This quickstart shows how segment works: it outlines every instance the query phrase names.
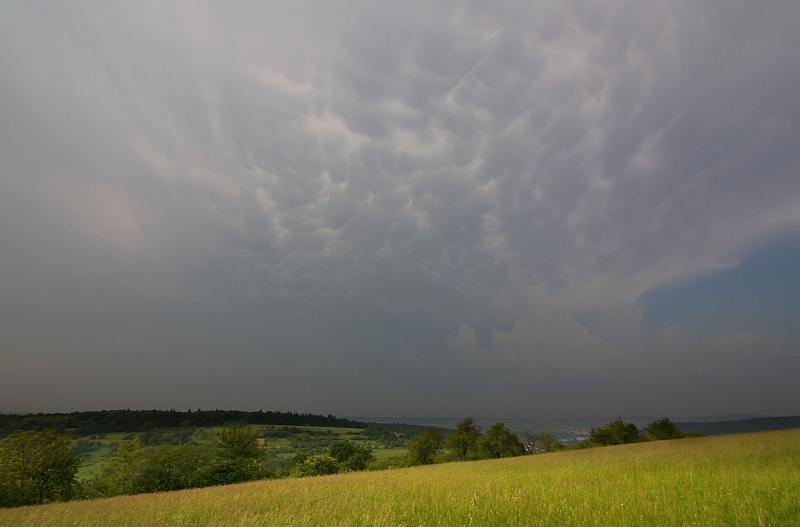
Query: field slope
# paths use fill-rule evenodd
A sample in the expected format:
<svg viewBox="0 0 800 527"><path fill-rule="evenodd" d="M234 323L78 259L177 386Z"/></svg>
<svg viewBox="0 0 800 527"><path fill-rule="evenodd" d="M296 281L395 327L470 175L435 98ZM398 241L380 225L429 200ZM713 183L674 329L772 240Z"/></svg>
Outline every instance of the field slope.
<svg viewBox="0 0 800 527"><path fill-rule="evenodd" d="M0 525L54 526L161 525L191 526L210 525L354 525L372 526L417 525L659 525L757 526L800 525L800 430L646 443L518 458L312 478L270 481L178 492L0 510Z"/></svg>

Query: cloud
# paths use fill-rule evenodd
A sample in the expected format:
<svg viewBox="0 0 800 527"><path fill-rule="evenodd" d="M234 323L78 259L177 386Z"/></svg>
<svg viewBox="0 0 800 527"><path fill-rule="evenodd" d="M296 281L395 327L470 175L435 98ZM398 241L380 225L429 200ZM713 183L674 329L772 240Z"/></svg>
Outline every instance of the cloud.
<svg viewBox="0 0 800 527"><path fill-rule="evenodd" d="M275 373L269 395L291 409L296 401L334 401L320 411L357 413L367 406L357 382L367 377L390 388L383 404L407 396L407 386L440 396L438 383L455 387L454 370L485 377L485 389L504 391L506 380L527 375L563 380L576 393L591 394L591 385L659 369L689 376L668 357L683 353L726 360L714 350L772 349L760 340L691 343L638 329L643 292L736 265L744 254L765 239L800 226L798 97L797 4L786 2L759 6L608 1L590 5L538 2L511 3L499 8L433 3L400 7L359 2L233 5L222 3L110 6L86 4L45 10L20 4L0 7L0 120L8 125L0 128L0 284L8 317L42 329L68 319L97 354L116 353L142 361L141 377L157 368L143 365L153 356L207 356L227 384L260 386L248 371L292 372L297 382ZM32 344L31 334L7 325L4 338L11 354L84 361L73 351ZM133 340L97 341L94 332L120 332ZM258 396L221 399L257 405ZM198 393L188 380L173 392ZM142 401L133 382L125 393ZM494 404L517 397L512 388Z"/></svg>
<svg viewBox="0 0 800 527"><path fill-rule="evenodd" d="M462 323L458 329L457 337L448 336L446 339L448 352L457 360L461 359L473 362L483 363L489 359L488 352L480 347L480 344L474 329Z"/></svg>
<svg viewBox="0 0 800 527"><path fill-rule="evenodd" d="M595 376L612 368L624 359L615 343L611 342L604 342L601 338L591 334L588 328L575 322L562 321L546 324L532 324L520 321L515 323L510 332L495 331L493 335L493 350L500 360L515 370L534 371L547 371L549 375L555 374L566 375Z"/></svg>

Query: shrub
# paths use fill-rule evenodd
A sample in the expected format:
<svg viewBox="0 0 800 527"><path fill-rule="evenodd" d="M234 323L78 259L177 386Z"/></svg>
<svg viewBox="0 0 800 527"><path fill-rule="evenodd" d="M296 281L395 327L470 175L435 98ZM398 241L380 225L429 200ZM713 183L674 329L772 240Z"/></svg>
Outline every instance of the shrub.
<svg viewBox="0 0 800 527"><path fill-rule="evenodd" d="M340 464L336 459L328 455L317 455L307 457L303 462L294 466L291 474L296 477L305 477L327 475L336 474L340 472Z"/></svg>

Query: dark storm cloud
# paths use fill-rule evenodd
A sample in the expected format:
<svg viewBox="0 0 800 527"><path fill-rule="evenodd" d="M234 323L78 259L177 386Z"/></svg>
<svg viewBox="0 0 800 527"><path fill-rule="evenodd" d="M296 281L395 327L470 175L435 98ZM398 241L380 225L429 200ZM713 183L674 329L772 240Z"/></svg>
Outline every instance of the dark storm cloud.
<svg viewBox="0 0 800 527"><path fill-rule="evenodd" d="M0 103L0 223L4 400L15 407L204 406L274 407L335 413L536 415L630 412L692 414L697 396L710 400L701 411L791 412L797 395L786 381L799 364L792 350L754 333L688 337L677 331L648 331L638 328L643 292L735 265L742 254L765 239L800 227L799 122L798 4L599 2L590 5L532 1L487 9L466 3L413 3L402 6L357 3L76 5L6 4L1 8ZM38 395L10 388L40 374L49 380ZM680 387L685 399L666 400L662 388ZM748 388L739 400L728 395L746 377Z"/></svg>

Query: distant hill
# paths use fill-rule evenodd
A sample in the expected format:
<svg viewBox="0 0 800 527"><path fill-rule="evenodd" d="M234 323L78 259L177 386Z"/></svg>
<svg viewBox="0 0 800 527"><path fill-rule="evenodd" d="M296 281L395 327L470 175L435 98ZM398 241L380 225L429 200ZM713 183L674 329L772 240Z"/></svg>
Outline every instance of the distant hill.
<svg viewBox="0 0 800 527"><path fill-rule="evenodd" d="M710 422L676 422L676 426L681 430L685 432L691 431L700 433L707 436L725 435L732 434L766 431L773 431L800 428L800 416L788 416L786 417L761 417L745 419Z"/></svg>
<svg viewBox="0 0 800 527"><path fill-rule="evenodd" d="M770 417L762 415L742 414L729 414L702 417L680 418L672 418L680 430L698 432L706 436L800 428L800 416L786 417ZM591 428L603 427L618 417L597 418L593 417L562 419L494 419L474 417L474 422L485 430L497 421L503 421L513 432L531 431L535 433L548 433L560 439L566 444L573 444L587 438ZM442 417L349 417L353 419L381 423L413 423L417 425L432 426L452 429L464 418ZM655 416L622 416L623 421L635 423L640 430L661 417Z"/></svg>
<svg viewBox="0 0 800 527"><path fill-rule="evenodd" d="M367 423L337 417L330 415L326 416L302 413L271 411L203 410L185 412L173 410L107 410L66 413L8 414L0 414L0 437L4 437L16 430L30 430L36 427L55 430L60 433L70 430L74 436L119 432L139 432L154 429L177 428L194 428L242 424L255 425L312 426L358 428L377 427L399 432L423 432L425 427L412 425Z"/></svg>
<svg viewBox="0 0 800 527"><path fill-rule="evenodd" d="M0 414L0 438L7 436L15 430L29 430L35 427L52 429L60 433L70 430L74 437L94 434L118 432L140 432L153 429L228 426L235 424L263 424L287 426L313 426L359 428L375 427L388 429L392 431L418 433L424 430L426 425L453 429L460 418L382 418L378 417L342 418L303 413L272 411L202 410L185 412L173 410L107 410L68 413ZM675 422L679 430L696 432L709 436L800 428L800 416L776 417L752 417L744 419L726 419L733 416L720 416L712 422L709 417ZM587 418L564 420L506 420L506 424L514 431L532 430L538 433L547 432L569 443L584 439L591 427L604 426L609 420ZM623 417L627 421L634 422L641 428L654 419L650 417ZM497 420L476 418L476 423L486 429Z"/></svg>

